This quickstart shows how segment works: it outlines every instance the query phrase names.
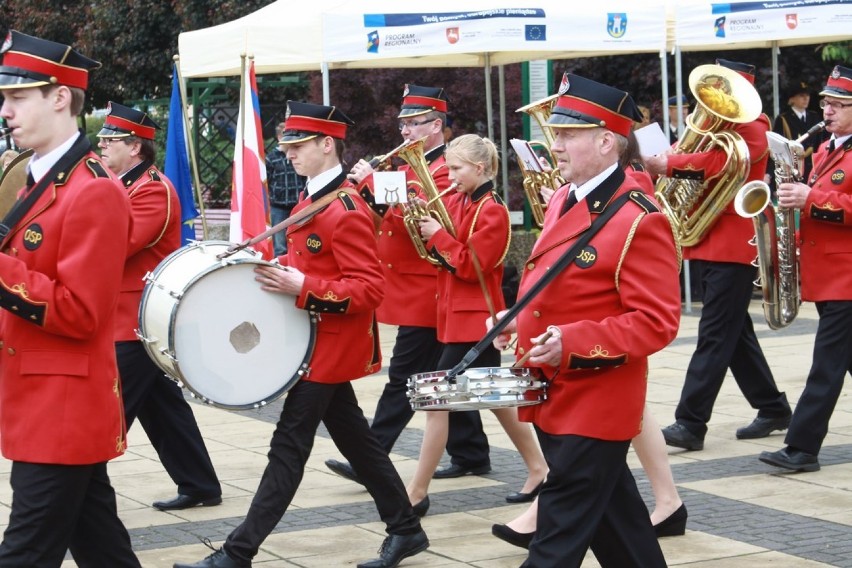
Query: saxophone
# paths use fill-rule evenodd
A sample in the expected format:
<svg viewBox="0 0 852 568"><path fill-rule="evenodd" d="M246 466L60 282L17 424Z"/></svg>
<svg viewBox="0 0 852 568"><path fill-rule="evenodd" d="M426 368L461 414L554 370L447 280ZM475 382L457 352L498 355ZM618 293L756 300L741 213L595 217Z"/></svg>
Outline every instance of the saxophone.
<svg viewBox="0 0 852 568"><path fill-rule="evenodd" d="M795 239L795 210L781 207L772 208L769 186L761 181L752 181L741 188L734 200L735 211L741 216L752 219L755 230L755 236L751 243L757 247L757 259L753 264L759 268L759 283L762 289L764 316L770 328L776 330L788 326L796 317L801 303L799 281L798 251ZM775 164L774 172L777 184L801 181L803 153L802 142L825 127L825 122L820 122L793 142L774 132L766 132L771 157Z"/></svg>
<svg viewBox="0 0 852 568"><path fill-rule="evenodd" d="M697 107L687 118L686 127L675 148L674 153L696 153L708 151L715 147L721 148L727 156L727 162L719 174L703 181L661 177L657 183L655 193L663 211L670 220L678 242L682 246L694 246L701 241L734 197L749 173L750 159L748 147L739 134L729 129L736 124L751 122L760 115L762 105L758 92L747 80L734 71L719 65L701 65L691 72L689 78L690 90L697 102Z"/></svg>

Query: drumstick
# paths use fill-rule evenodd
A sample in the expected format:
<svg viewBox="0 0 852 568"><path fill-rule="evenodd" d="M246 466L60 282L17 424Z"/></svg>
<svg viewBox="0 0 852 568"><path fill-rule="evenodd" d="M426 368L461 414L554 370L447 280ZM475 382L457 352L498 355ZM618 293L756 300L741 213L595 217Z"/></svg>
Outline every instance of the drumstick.
<svg viewBox="0 0 852 568"><path fill-rule="evenodd" d="M512 367L519 367L523 366L530 357L531 349L521 357ZM541 337L539 341L534 344L534 346L538 346L542 345L549 339L553 336L552 332L548 331Z"/></svg>
<svg viewBox="0 0 852 568"><path fill-rule="evenodd" d="M480 263L479 262L478 256L471 242L469 240L467 244L471 254L471 257L478 280L484 296L493 325L497 323L497 319L491 296L486 284Z"/></svg>

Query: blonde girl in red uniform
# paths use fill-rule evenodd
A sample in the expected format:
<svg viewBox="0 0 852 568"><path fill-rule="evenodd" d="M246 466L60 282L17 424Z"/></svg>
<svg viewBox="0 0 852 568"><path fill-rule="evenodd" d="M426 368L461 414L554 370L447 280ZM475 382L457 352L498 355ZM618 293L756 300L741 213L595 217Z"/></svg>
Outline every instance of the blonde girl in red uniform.
<svg viewBox="0 0 852 568"><path fill-rule="evenodd" d="M455 237L430 216L419 221L421 234L426 241L426 247L441 263L438 276L438 338L445 346L438 368L444 370L453 368L487 331L483 323L489 314L489 308L481 287L475 266L477 259L495 311L504 309L501 286L504 259L508 250L511 230L508 210L495 190L493 180L498 168L498 153L492 141L473 134L467 134L454 139L448 144L445 156L451 182L457 184L456 193L447 201L447 209L453 221ZM417 470L407 489L415 511L422 515L428 508L428 486L446 445L448 428L448 414L443 411L429 411ZM520 492L509 496L510 501L531 500L537 493L547 471L547 465L528 425L519 422L516 408L491 409L521 455L530 472ZM470 367L500 367L500 352L490 344Z"/></svg>

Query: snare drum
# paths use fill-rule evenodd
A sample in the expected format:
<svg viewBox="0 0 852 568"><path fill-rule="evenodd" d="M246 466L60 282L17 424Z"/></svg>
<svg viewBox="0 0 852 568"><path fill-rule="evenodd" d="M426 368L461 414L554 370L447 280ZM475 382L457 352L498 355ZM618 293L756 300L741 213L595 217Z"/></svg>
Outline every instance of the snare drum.
<svg viewBox="0 0 852 568"><path fill-rule="evenodd" d="M139 328L137 334L152 359L166 374L205 402L221 408L239 410L257 408L277 399L293 386L306 371L314 347L315 323L309 312L296 308L294 296L262 291L252 270L259 265L272 265L253 251L243 250L222 259L216 258L232 245L223 241L203 241L184 246L165 258L152 273L147 275L139 310Z"/></svg>
<svg viewBox="0 0 852 568"><path fill-rule="evenodd" d="M413 410L475 410L526 406L542 403L546 398L546 383L540 368L524 367L498 368L470 368L455 377L455 382L447 381L447 371L440 371L416 374L410 377L408 383L408 395Z"/></svg>

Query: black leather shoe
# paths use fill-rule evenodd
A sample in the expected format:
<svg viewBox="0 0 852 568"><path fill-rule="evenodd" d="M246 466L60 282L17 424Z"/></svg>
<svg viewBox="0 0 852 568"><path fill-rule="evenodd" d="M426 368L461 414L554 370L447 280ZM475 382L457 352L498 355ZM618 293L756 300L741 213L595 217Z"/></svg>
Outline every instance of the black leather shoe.
<svg viewBox="0 0 852 568"><path fill-rule="evenodd" d="M344 478L362 485L364 485L357 474L350 464L336 460L330 459L325 461L326 467L336 474Z"/></svg>
<svg viewBox="0 0 852 568"><path fill-rule="evenodd" d="M540 482L532 491L528 493L520 492L513 492L506 496L506 501L509 503L521 503L530 502L534 500L537 496L541 490L543 483L544 482Z"/></svg>
<svg viewBox="0 0 852 568"><path fill-rule="evenodd" d="M681 424L676 422L662 429L663 436L667 445L684 449L691 451L698 451L703 450L704 440L691 432Z"/></svg>
<svg viewBox="0 0 852 568"><path fill-rule="evenodd" d="M430 504L429 496L427 495L425 498L416 504L412 505L412 509L417 516L422 518L427 514Z"/></svg>
<svg viewBox="0 0 852 568"><path fill-rule="evenodd" d="M774 452L762 451L759 457L760 461L774 466L783 468L794 471L811 472L820 470L820 466L817 456L788 446L778 451Z"/></svg>
<svg viewBox="0 0 852 568"><path fill-rule="evenodd" d="M754 439L767 437L774 431L786 430L789 426L792 417L788 415L784 417L772 417L768 418L759 416L754 419L752 423L747 426L737 429L736 434L736 439Z"/></svg>
<svg viewBox="0 0 852 568"><path fill-rule="evenodd" d="M425 532L421 530L417 533L406 535L391 535L387 536L379 550L379 558L358 564L356 568L396 568L403 559L417 554L425 550L429 547L429 541Z"/></svg>
<svg viewBox="0 0 852 568"><path fill-rule="evenodd" d="M157 501L152 504L153 507L161 511L180 510L191 508L198 506L216 506L222 503L222 496L201 497L178 494L174 499L167 501Z"/></svg>
<svg viewBox="0 0 852 568"><path fill-rule="evenodd" d="M528 549L534 535L534 532L526 533L521 533L511 529L508 525L498 524L494 524L492 527L492 535L510 544L521 548Z"/></svg>
<svg viewBox="0 0 852 568"><path fill-rule="evenodd" d="M202 560L193 564L181 563L174 563L172 568L251 568L251 563L245 563L239 562L228 556L224 550L220 548L213 553Z"/></svg>
<svg viewBox="0 0 852 568"><path fill-rule="evenodd" d="M688 514L684 503L682 503L680 507L674 511L671 515L659 523L653 526L655 532L657 537L681 536L685 534L685 530Z"/></svg>
<svg viewBox="0 0 852 568"><path fill-rule="evenodd" d="M468 466L463 466L455 464L452 464L446 467L437 469L432 476L435 479L444 479L461 477L467 475L481 475L489 473L491 470L490 464L472 467Z"/></svg>

